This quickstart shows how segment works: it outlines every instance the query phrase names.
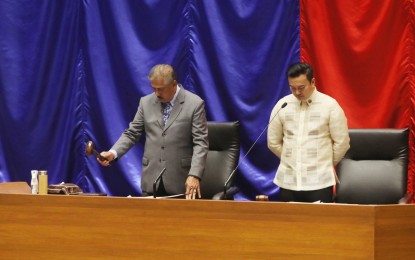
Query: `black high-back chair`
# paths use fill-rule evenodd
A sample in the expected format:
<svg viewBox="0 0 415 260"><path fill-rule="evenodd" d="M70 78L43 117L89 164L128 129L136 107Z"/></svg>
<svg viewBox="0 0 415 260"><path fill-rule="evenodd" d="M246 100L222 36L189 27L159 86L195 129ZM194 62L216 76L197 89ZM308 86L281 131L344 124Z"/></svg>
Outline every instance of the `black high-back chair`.
<svg viewBox="0 0 415 260"><path fill-rule="evenodd" d="M334 200L339 203L366 204L395 204L406 195L408 167L408 129L350 129L350 148L341 162L337 165L337 172L340 182L337 186L337 193Z"/></svg>
<svg viewBox="0 0 415 260"><path fill-rule="evenodd" d="M209 151L208 153L205 171L201 185L202 199L225 199L232 200L234 195L238 190L233 185L233 178L231 179L226 193L226 198L224 195L224 186L230 175L237 165L239 161L240 149L240 137L239 133L240 129L240 124L237 120L236 122L208 122Z"/></svg>

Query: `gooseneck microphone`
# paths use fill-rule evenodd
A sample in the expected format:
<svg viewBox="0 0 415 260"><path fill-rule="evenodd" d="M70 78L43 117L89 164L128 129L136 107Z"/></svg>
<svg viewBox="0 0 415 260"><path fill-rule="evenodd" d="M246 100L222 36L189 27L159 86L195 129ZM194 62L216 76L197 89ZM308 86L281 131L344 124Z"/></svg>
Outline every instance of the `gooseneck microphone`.
<svg viewBox="0 0 415 260"><path fill-rule="evenodd" d="M157 184L166 170L166 168L163 168L161 172L159 174L155 181L153 183L153 197L156 198L157 186Z"/></svg>
<svg viewBox="0 0 415 260"><path fill-rule="evenodd" d="M225 183L224 188L224 197L226 200L227 191L227 187L229 183L239 166L242 162L247 156L263 134L270 124L279 113L281 109L285 108L287 106L287 102L284 102L282 105L271 119L267 125L262 131L260 134L248 150L246 154L244 156L239 162L237 166L235 168L231 173Z"/></svg>

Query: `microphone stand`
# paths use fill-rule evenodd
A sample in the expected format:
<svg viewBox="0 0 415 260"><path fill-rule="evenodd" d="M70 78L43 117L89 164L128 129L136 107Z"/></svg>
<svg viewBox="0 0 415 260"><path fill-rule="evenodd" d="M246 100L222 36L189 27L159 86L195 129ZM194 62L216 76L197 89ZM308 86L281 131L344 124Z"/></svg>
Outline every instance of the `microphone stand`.
<svg viewBox="0 0 415 260"><path fill-rule="evenodd" d="M262 131L258 137L251 146L248 150L246 154L244 156L239 162L237 166L235 168L231 173L225 183L224 188L224 197L226 200L227 196L227 187L229 183L239 166L249 153L256 144L262 135L277 115L279 114L280 110L287 106L287 102L284 102L282 105L271 119L267 125Z"/></svg>
<svg viewBox="0 0 415 260"><path fill-rule="evenodd" d="M156 198L157 189L157 185L158 181L159 181L166 170L166 168L163 168L161 172L159 174L155 181L153 183L153 198Z"/></svg>

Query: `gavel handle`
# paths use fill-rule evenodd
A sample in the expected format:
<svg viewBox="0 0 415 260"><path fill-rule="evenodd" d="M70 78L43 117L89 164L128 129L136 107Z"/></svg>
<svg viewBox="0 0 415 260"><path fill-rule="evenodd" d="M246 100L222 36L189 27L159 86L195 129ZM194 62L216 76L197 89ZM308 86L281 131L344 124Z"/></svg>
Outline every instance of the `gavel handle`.
<svg viewBox="0 0 415 260"><path fill-rule="evenodd" d="M103 161L107 161L107 159L99 154L94 148L92 152L93 152L93 153L99 160Z"/></svg>

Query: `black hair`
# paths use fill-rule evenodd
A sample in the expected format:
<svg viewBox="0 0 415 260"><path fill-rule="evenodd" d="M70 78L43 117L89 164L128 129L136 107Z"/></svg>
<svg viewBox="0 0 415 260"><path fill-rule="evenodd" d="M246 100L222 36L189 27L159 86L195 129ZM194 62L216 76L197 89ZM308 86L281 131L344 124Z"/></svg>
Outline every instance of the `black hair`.
<svg viewBox="0 0 415 260"><path fill-rule="evenodd" d="M313 73L313 69L311 65L307 63L299 62L300 63L295 63L289 66L289 67L287 70L286 74L288 78L294 78L299 76L305 74L309 82L310 80L310 83L314 76Z"/></svg>

